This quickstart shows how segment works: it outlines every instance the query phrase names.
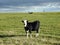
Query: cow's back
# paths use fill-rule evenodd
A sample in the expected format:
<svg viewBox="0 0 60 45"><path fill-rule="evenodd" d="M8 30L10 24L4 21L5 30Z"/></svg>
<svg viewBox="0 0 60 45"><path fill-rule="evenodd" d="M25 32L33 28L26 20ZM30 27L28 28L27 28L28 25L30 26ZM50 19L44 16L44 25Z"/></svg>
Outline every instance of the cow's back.
<svg viewBox="0 0 60 45"><path fill-rule="evenodd" d="M35 22L30 22L28 26L30 26L29 29L31 26L32 30L32 31L37 30L39 29L40 23L39 21L33 21Z"/></svg>

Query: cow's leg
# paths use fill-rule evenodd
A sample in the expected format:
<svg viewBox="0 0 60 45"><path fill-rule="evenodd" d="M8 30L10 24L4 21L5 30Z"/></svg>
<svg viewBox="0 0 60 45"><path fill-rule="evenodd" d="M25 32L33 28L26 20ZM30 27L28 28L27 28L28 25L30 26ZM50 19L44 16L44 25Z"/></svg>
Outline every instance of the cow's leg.
<svg viewBox="0 0 60 45"><path fill-rule="evenodd" d="M36 33L36 37L39 36L39 33Z"/></svg>
<svg viewBox="0 0 60 45"><path fill-rule="evenodd" d="M29 31L26 31L27 39L29 35Z"/></svg>
<svg viewBox="0 0 60 45"><path fill-rule="evenodd" d="M38 30L36 30L36 37L39 36Z"/></svg>
<svg viewBox="0 0 60 45"><path fill-rule="evenodd" d="M29 31L31 39L32 38L32 34L30 29Z"/></svg>
<svg viewBox="0 0 60 45"><path fill-rule="evenodd" d="M32 34L30 32L30 38L32 38Z"/></svg>
<svg viewBox="0 0 60 45"><path fill-rule="evenodd" d="M29 34L29 29L28 31L27 27L25 27L25 30L27 38L28 38Z"/></svg>

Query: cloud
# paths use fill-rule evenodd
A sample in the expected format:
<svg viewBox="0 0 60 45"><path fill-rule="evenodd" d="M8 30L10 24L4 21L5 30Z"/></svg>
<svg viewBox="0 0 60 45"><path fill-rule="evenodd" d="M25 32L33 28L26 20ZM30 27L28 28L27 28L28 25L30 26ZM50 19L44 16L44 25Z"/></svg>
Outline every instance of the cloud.
<svg viewBox="0 0 60 45"><path fill-rule="evenodd" d="M10 6L8 5L13 6L35 6L40 5L44 5L44 3L51 3L58 2L56 3L60 2L60 0L0 0L0 4L2 4L0 6L7 6L5 5Z"/></svg>
<svg viewBox="0 0 60 45"><path fill-rule="evenodd" d="M0 0L0 11L17 11L26 12L30 11L37 12L45 10L49 10L47 11L52 10L50 11L55 10L60 10L60 0Z"/></svg>

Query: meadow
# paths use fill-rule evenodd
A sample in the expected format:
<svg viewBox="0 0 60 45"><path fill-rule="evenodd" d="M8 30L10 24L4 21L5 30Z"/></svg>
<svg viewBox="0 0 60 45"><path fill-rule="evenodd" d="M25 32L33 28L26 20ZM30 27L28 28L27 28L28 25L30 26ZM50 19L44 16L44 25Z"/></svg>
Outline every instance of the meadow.
<svg viewBox="0 0 60 45"><path fill-rule="evenodd" d="M31 14L25 13L0 13L0 45L60 45L60 12L43 12L45 13L41 12L40 13L38 12L36 13ZM30 36L27 40L26 36L23 23L21 21L25 19L27 19L29 21L39 20L40 22L40 30L39 28L40 32L39 30L39 36L37 37L35 37L35 32L31 33L33 34L33 38L30 38Z"/></svg>

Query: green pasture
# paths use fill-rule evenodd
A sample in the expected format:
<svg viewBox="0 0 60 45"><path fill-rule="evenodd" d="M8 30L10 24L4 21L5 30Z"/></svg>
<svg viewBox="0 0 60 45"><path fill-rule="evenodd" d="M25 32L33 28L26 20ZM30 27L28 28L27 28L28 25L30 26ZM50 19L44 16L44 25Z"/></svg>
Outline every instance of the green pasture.
<svg viewBox="0 0 60 45"><path fill-rule="evenodd" d="M60 12L46 12L42 13L41 11L41 13L37 12L37 13L30 14L26 13L0 13L0 45L60 45ZM32 33L33 35L33 38L29 38L27 39L25 35L25 32L23 23L21 21L25 19L27 19L29 21L39 20L40 22L40 30L39 28L40 32L39 30L39 36L37 37L34 36L35 34L35 32Z"/></svg>

